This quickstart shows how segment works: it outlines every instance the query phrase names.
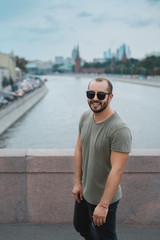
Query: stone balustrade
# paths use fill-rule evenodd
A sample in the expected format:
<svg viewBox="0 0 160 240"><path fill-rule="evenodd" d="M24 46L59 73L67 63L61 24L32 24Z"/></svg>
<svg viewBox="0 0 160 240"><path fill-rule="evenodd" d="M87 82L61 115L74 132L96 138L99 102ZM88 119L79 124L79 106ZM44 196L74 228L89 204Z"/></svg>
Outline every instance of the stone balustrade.
<svg viewBox="0 0 160 240"><path fill-rule="evenodd" d="M74 150L70 149L34 149L30 150L18 149L0 149L0 223L31 223L40 224L71 223L73 215L74 202L72 194L72 189L74 181L73 160L73 156ZM160 149L134 149L129 157L121 183L123 191L123 197L119 205L117 216L118 223L137 224L160 224Z"/></svg>

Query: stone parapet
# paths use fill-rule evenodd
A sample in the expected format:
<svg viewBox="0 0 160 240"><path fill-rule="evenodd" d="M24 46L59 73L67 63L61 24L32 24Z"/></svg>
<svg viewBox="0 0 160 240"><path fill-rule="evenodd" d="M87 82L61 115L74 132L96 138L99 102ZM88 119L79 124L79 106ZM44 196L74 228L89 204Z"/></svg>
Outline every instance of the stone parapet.
<svg viewBox="0 0 160 240"><path fill-rule="evenodd" d="M72 193L72 189L74 182L73 158L74 150L72 149L34 149L30 150L20 149L0 149L0 194L1 198L0 203L0 223L34 223L39 224L72 223L74 203ZM121 183L123 191L123 197L119 205L117 216L117 221L120 223L139 224L160 224L160 206L159 202L160 184L160 149L137 149L132 151L127 163Z"/></svg>

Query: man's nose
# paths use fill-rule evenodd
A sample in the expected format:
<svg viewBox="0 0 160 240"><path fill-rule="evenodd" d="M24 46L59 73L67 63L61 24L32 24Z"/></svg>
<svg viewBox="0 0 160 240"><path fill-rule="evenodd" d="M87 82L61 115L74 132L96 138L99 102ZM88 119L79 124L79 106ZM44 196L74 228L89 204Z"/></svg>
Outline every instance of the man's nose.
<svg viewBox="0 0 160 240"><path fill-rule="evenodd" d="M95 95L93 99L94 100L99 100L97 96L97 93L95 93Z"/></svg>

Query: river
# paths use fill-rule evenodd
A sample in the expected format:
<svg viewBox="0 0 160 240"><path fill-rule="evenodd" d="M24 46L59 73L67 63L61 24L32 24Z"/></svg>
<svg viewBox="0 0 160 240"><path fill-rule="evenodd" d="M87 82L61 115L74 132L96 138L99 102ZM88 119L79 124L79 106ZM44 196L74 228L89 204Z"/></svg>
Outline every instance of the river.
<svg viewBox="0 0 160 240"><path fill-rule="evenodd" d="M77 140L79 119L81 115L88 107L85 91L91 78L87 77L80 77L59 75L55 76L47 76L48 82L46 83L49 91L47 95L35 106L0 136L0 148L22 148L26 149L39 148L74 148ZM112 81L114 89L114 97L111 103L111 107L115 110L128 125L132 131L133 143L133 148L160 148L160 113L159 109L160 99L160 88L135 84Z"/></svg>

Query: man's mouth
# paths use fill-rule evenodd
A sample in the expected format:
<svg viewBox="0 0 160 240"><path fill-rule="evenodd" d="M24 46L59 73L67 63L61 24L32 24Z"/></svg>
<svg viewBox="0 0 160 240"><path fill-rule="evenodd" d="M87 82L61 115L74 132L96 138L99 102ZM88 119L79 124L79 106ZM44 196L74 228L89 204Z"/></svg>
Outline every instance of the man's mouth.
<svg viewBox="0 0 160 240"><path fill-rule="evenodd" d="M92 102L92 105L95 106L99 106L101 104L98 102Z"/></svg>

